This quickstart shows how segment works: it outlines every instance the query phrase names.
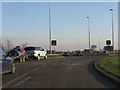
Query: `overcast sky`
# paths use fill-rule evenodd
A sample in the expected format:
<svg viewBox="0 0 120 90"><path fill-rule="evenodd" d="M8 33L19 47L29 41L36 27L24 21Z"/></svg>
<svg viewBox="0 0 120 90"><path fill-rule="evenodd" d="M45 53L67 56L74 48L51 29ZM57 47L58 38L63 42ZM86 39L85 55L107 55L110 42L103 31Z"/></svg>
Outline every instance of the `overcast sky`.
<svg viewBox="0 0 120 90"><path fill-rule="evenodd" d="M118 44L118 3L116 2L92 2L83 2L79 2L76 0L77 2L51 2L51 12L52 32L52 39L56 39L58 42L58 46L57 44L56 50L74 50L79 49L84 50L82 49L88 48L88 26L87 19L86 17L90 16L90 20L91 40L91 45L95 44L96 45L102 49L105 44L105 40L107 39L111 39L111 16L112 14L109 9L113 8L114 21L115 41L115 47L117 50ZM3 42L8 39L15 45L19 45L26 42L30 45L34 45L41 46L47 49L49 48L49 32L48 28L49 22L48 24L49 16L48 9L49 5L48 2L2 2L2 34ZM6 1L8 0L3 0Z"/></svg>

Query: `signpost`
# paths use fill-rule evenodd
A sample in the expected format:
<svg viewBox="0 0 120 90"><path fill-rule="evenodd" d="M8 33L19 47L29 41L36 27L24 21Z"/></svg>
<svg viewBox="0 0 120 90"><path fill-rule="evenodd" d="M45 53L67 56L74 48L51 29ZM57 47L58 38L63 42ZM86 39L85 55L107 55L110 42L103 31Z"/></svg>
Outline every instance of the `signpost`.
<svg viewBox="0 0 120 90"><path fill-rule="evenodd" d="M113 46L109 46L111 45L111 40L106 40L106 45L108 46L104 46L104 50L108 52L109 54L112 50L113 52Z"/></svg>
<svg viewBox="0 0 120 90"><path fill-rule="evenodd" d="M54 46L54 49L53 54L55 51L55 46L57 45L57 41L56 40L52 40L52 43L51 41L53 48Z"/></svg>

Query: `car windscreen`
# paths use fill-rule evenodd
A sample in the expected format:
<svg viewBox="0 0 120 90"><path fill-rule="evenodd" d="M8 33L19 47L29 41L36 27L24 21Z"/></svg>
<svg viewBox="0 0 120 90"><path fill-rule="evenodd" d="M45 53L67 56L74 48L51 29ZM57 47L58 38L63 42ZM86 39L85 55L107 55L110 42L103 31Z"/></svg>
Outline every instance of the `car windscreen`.
<svg viewBox="0 0 120 90"><path fill-rule="evenodd" d="M35 47L27 47L23 50L27 51L31 51L35 50Z"/></svg>
<svg viewBox="0 0 120 90"><path fill-rule="evenodd" d="M44 50L40 47L35 47L35 50L39 50L41 51Z"/></svg>
<svg viewBox="0 0 120 90"><path fill-rule="evenodd" d="M20 52L19 51L11 50L8 54L8 56L11 56L9 57L14 56L19 56L20 54Z"/></svg>

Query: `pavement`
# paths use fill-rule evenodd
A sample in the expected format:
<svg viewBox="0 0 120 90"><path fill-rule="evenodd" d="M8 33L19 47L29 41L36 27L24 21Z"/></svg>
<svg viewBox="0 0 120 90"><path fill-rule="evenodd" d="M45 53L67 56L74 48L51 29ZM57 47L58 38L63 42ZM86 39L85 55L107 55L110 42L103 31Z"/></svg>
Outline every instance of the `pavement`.
<svg viewBox="0 0 120 90"><path fill-rule="evenodd" d="M13 74L4 74L2 77L2 85L3 89L8 88L19 88L23 89L28 88L65 88L119 88L119 84L118 86L115 82L113 82L104 76L99 72L95 68L93 63L100 59L106 57L104 56L69 56L71 57L57 58L49 59L49 58L46 60L36 60L28 61L21 63L16 63L16 72Z"/></svg>

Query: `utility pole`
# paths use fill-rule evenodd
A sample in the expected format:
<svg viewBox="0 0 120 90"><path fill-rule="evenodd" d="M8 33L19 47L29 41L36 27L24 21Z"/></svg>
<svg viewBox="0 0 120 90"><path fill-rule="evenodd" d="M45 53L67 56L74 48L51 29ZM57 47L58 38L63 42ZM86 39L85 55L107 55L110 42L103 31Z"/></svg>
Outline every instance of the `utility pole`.
<svg viewBox="0 0 120 90"><path fill-rule="evenodd" d="M100 36L99 38L99 52L100 50L101 44L100 43L101 39L100 41Z"/></svg>
<svg viewBox="0 0 120 90"><path fill-rule="evenodd" d="M89 44L89 50L91 54L90 42L90 26L89 17L87 17L88 19L88 36L89 40L88 38L89 42L88 40Z"/></svg>
<svg viewBox="0 0 120 90"><path fill-rule="evenodd" d="M112 39L113 51L113 55L114 53L114 32L113 19L113 9L110 9L110 10L112 13Z"/></svg>
<svg viewBox="0 0 120 90"><path fill-rule="evenodd" d="M51 42L51 13L50 4L50 0L49 1L49 44L50 54L52 54L52 50L50 49L52 49Z"/></svg>

